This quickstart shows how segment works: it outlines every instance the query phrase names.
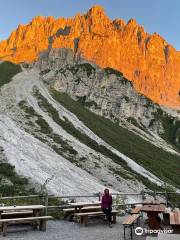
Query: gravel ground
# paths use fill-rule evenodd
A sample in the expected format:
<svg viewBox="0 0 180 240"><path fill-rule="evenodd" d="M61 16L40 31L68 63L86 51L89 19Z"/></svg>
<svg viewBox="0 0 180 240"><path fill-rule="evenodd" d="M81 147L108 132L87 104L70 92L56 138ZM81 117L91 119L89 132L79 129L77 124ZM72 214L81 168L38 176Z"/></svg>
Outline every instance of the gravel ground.
<svg viewBox="0 0 180 240"><path fill-rule="evenodd" d="M77 223L66 221L48 221L47 232L42 232L37 230L33 230L28 226L9 226L7 236L3 239L8 240L64 240L124 240L122 222L125 217L117 217L117 223L111 228L108 227L107 223L102 220L98 219L90 219L89 222L88 227L80 227ZM145 240L147 237L139 237L134 235L132 240ZM130 240L130 231L128 228L126 231L127 235L126 240ZM157 238L153 238L154 240Z"/></svg>

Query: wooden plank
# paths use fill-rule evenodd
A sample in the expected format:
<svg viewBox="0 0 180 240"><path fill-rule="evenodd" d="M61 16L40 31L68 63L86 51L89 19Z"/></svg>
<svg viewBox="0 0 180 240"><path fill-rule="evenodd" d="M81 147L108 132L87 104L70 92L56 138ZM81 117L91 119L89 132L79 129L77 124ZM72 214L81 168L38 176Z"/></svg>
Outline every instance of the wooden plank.
<svg viewBox="0 0 180 240"><path fill-rule="evenodd" d="M75 210L75 208L70 208L66 209L63 209L63 212L74 212Z"/></svg>
<svg viewBox="0 0 180 240"><path fill-rule="evenodd" d="M79 213L75 213L75 216L82 216L93 215L97 214L95 215L100 215L105 214L101 211L97 212L91 212Z"/></svg>
<svg viewBox="0 0 180 240"><path fill-rule="evenodd" d="M27 221L42 220L42 219L49 220L54 218L51 216L41 216L39 217L33 217L19 218L4 219L0 219L0 223L4 223L8 222L6 223L10 223L14 222L12 223L19 222Z"/></svg>
<svg viewBox="0 0 180 240"><path fill-rule="evenodd" d="M79 216L77 217L81 216L85 216L89 215L87 216L98 215L104 215L106 214L102 211L98 211L100 212L91 212L79 213L75 213L75 216ZM112 214L119 213L119 211L115 210L114 211L113 209Z"/></svg>
<svg viewBox="0 0 180 240"><path fill-rule="evenodd" d="M101 206L87 206L89 207L84 207L83 206L82 211L85 210L92 210L101 209Z"/></svg>
<svg viewBox="0 0 180 240"><path fill-rule="evenodd" d="M101 206L87 206L89 207L85 207L81 208L81 211L85 211L96 210L100 210L101 208ZM66 208L68 209L63 209L63 212L74 212L75 210L75 208Z"/></svg>
<svg viewBox="0 0 180 240"><path fill-rule="evenodd" d="M129 217L125 219L122 224L125 225L129 225L134 224L132 223L138 219L140 215L138 214L134 214L129 216L127 216Z"/></svg>
<svg viewBox="0 0 180 240"><path fill-rule="evenodd" d="M22 215L31 214L34 212L32 211L19 211L17 212L12 211L8 212L4 212L0 214L3 216L8 216L11 215L9 216L14 215Z"/></svg>
<svg viewBox="0 0 180 240"><path fill-rule="evenodd" d="M165 211L165 206L163 205L144 205L141 209L141 211L146 212L160 212L158 213L163 212Z"/></svg>
<svg viewBox="0 0 180 240"><path fill-rule="evenodd" d="M77 207L90 206L94 206L101 205L101 202L99 201L95 202L81 202L73 203L69 203L70 206Z"/></svg>
<svg viewBox="0 0 180 240"><path fill-rule="evenodd" d="M142 207L143 206L138 206L140 207L134 207L136 208L132 209L131 214L138 214L140 211Z"/></svg>
<svg viewBox="0 0 180 240"><path fill-rule="evenodd" d="M180 212L171 212L170 215L170 225L180 225Z"/></svg>
<svg viewBox="0 0 180 240"><path fill-rule="evenodd" d="M157 200L153 199L155 200L151 199L146 199L141 203L144 205L155 205L166 204L165 201L161 200Z"/></svg>
<svg viewBox="0 0 180 240"><path fill-rule="evenodd" d="M170 214L170 224L173 225L174 225L175 221L174 220L174 213L172 211Z"/></svg>
<svg viewBox="0 0 180 240"><path fill-rule="evenodd" d="M42 209L43 209L46 207L42 205L29 205L25 206L25 205L23 206L10 206L0 207L0 212L9 211L25 210Z"/></svg>
<svg viewBox="0 0 180 240"><path fill-rule="evenodd" d="M175 224L178 225L180 224L180 216L179 212L175 212L174 215L175 220Z"/></svg>

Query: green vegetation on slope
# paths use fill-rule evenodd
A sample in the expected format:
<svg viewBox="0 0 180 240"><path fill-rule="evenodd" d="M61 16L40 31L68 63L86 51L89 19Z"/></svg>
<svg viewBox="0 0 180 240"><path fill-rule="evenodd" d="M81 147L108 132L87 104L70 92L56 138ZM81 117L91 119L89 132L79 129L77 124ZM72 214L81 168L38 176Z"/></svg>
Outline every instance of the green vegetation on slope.
<svg viewBox="0 0 180 240"><path fill-rule="evenodd" d="M39 91L37 91L36 90L35 95L38 100L38 102L39 106L49 114L55 122L68 132L68 133L76 138L83 143L96 151L101 153L111 158L114 154L103 146L102 145L98 145L95 141L90 138L85 134L81 132L77 129L74 126L68 119L64 118L64 120L60 119L59 115L56 109L41 95ZM127 164L120 158L115 155L114 157L116 157L116 161L124 167L127 167Z"/></svg>
<svg viewBox="0 0 180 240"><path fill-rule="evenodd" d="M6 159L2 149L0 146L0 194L3 196L18 195L30 193L34 193L34 190L29 188L29 187L27 188L28 183L29 184L27 179L17 174L15 170L15 167L6 162Z"/></svg>
<svg viewBox="0 0 180 240"><path fill-rule="evenodd" d="M180 182L179 171L178 171L180 164L180 158L176 155L164 151L163 149L159 148L135 134L122 127L117 124L113 123L109 120L104 118L97 115L85 108L82 104L75 101L65 94L62 94L52 89L52 95L56 101L58 101L65 107L72 112L87 126L95 133L105 141L118 150L134 160L139 164L143 166L148 170L169 183L179 187Z"/></svg>
<svg viewBox="0 0 180 240"><path fill-rule="evenodd" d="M0 88L5 84L11 81L12 77L18 73L21 72L21 68L20 65L17 65L13 63L9 62L4 62L0 64Z"/></svg>
<svg viewBox="0 0 180 240"><path fill-rule="evenodd" d="M129 178L129 174L131 174L131 179L137 179L143 183L143 184L149 188L154 190L156 189L157 190L161 189L154 184L150 182L145 178L135 172L134 172L128 167L127 163L115 154L113 153L105 147L96 143L95 141L90 138L85 134L81 132L77 129L74 126L68 119L64 118L64 120L60 119L57 111L40 93L39 91L36 91L34 95L35 95L38 100L38 102L39 106L51 116L56 123L65 129L68 133L72 135L80 141L94 150L113 160L113 161L121 166L125 169L124 173L122 174L125 179L127 178L128 179Z"/></svg>
<svg viewBox="0 0 180 240"><path fill-rule="evenodd" d="M173 117L164 112L160 109L158 109L157 113L155 115L155 120L157 120L161 122L163 126L164 130L164 133L161 134L161 137L165 139L166 141L172 145L177 149L179 149L180 145L180 120L176 119ZM153 124L153 119L152 122L151 124Z"/></svg>
<svg viewBox="0 0 180 240"><path fill-rule="evenodd" d="M27 102L23 101L22 100L19 104L20 108L24 111L28 120L28 123L31 127L31 131L30 133L43 142L46 143L52 147L54 151L61 155L66 156L67 159L68 157L68 160L73 161L73 157L77 154L76 150L73 149L67 142L63 140L60 136L53 132L53 130L43 118L38 114L35 111L32 106L28 106ZM40 133L44 134L48 138L44 138L40 136ZM48 142L48 139L49 139L54 142L52 143L54 144ZM64 155L64 153L68 153L70 155ZM34 119L35 123L36 124L33 123L32 119ZM38 130L37 128L38 126Z"/></svg>
<svg viewBox="0 0 180 240"><path fill-rule="evenodd" d="M121 175L123 177L127 179L129 178L129 174L131 174L132 178L130 179L137 179L150 189L155 190L162 190L157 185L152 183L148 180L142 176L138 174L128 167L127 163L122 159L108 149L104 146L100 145L95 141L90 138L85 134L81 132L77 129L74 126L68 119L64 118L64 120L60 119L57 111L47 100L47 99L42 96L38 90L36 90L34 94L38 100L38 103L40 107L50 115L55 122L63 128L70 134L89 147L97 152L98 152L111 159L116 163L122 166L126 171L123 172L123 176ZM82 110L88 111L88 113L92 114L92 113L84 108ZM77 104L75 103L77 102L73 101L68 103L70 104L73 103ZM83 107L80 103L79 107ZM94 114L93 116L98 116ZM73 106L76 108L76 105ZM95 120L96 122L96 119L92 119ZM70 97L69 100L71 100ZM67 99L68 101L68 96Z"/></svg>
<svg viewBox="0 0 180 240"><path fill-rule="evenodd" d="M123 77L123 74L119 71L109 67L105 67L107 68L104 68L106 74L107 73L108 76L112 74L117 75L115 76Z"/></svg>

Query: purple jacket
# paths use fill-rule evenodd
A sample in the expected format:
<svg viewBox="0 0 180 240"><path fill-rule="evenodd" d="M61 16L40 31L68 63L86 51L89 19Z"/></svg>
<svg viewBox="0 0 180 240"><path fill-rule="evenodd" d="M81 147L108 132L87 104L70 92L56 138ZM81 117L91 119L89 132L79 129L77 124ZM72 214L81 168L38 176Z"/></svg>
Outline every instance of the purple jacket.
<svg viewBox="0 0 180 240"><path fill-rule="evenodd" d="M103 209L108 208L112 206L112 196L110 195L104 195L102 196L101 205L102 210Z"/></svg>

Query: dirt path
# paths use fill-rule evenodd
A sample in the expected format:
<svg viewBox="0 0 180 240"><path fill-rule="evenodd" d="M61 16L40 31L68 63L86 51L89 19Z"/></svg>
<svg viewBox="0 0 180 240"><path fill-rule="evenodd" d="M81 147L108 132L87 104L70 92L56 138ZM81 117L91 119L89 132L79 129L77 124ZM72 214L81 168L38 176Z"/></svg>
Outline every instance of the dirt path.
<svg viewBox="0 0 180 240"><path fill-rule="evenodd" d="M93 219L93 220L89 221L88 227L81 227L76 223L64 221L50 221L48 224L47 232L33 231L29 226L19 227L15 229L13 227L9 227L8 236L7 234L6 240L17 240L15 239L22 240L124 240L123 231L123 226L120 224L123 220L123 218L117 218L117 224L110 228L108 227L107 223L102 221ZM132 240L145 240L147 237L138 237L134 236ZM130 240L129 229L127 229L127 236L126 240ZM154 240L157 238L153 238Z"/></svg>

